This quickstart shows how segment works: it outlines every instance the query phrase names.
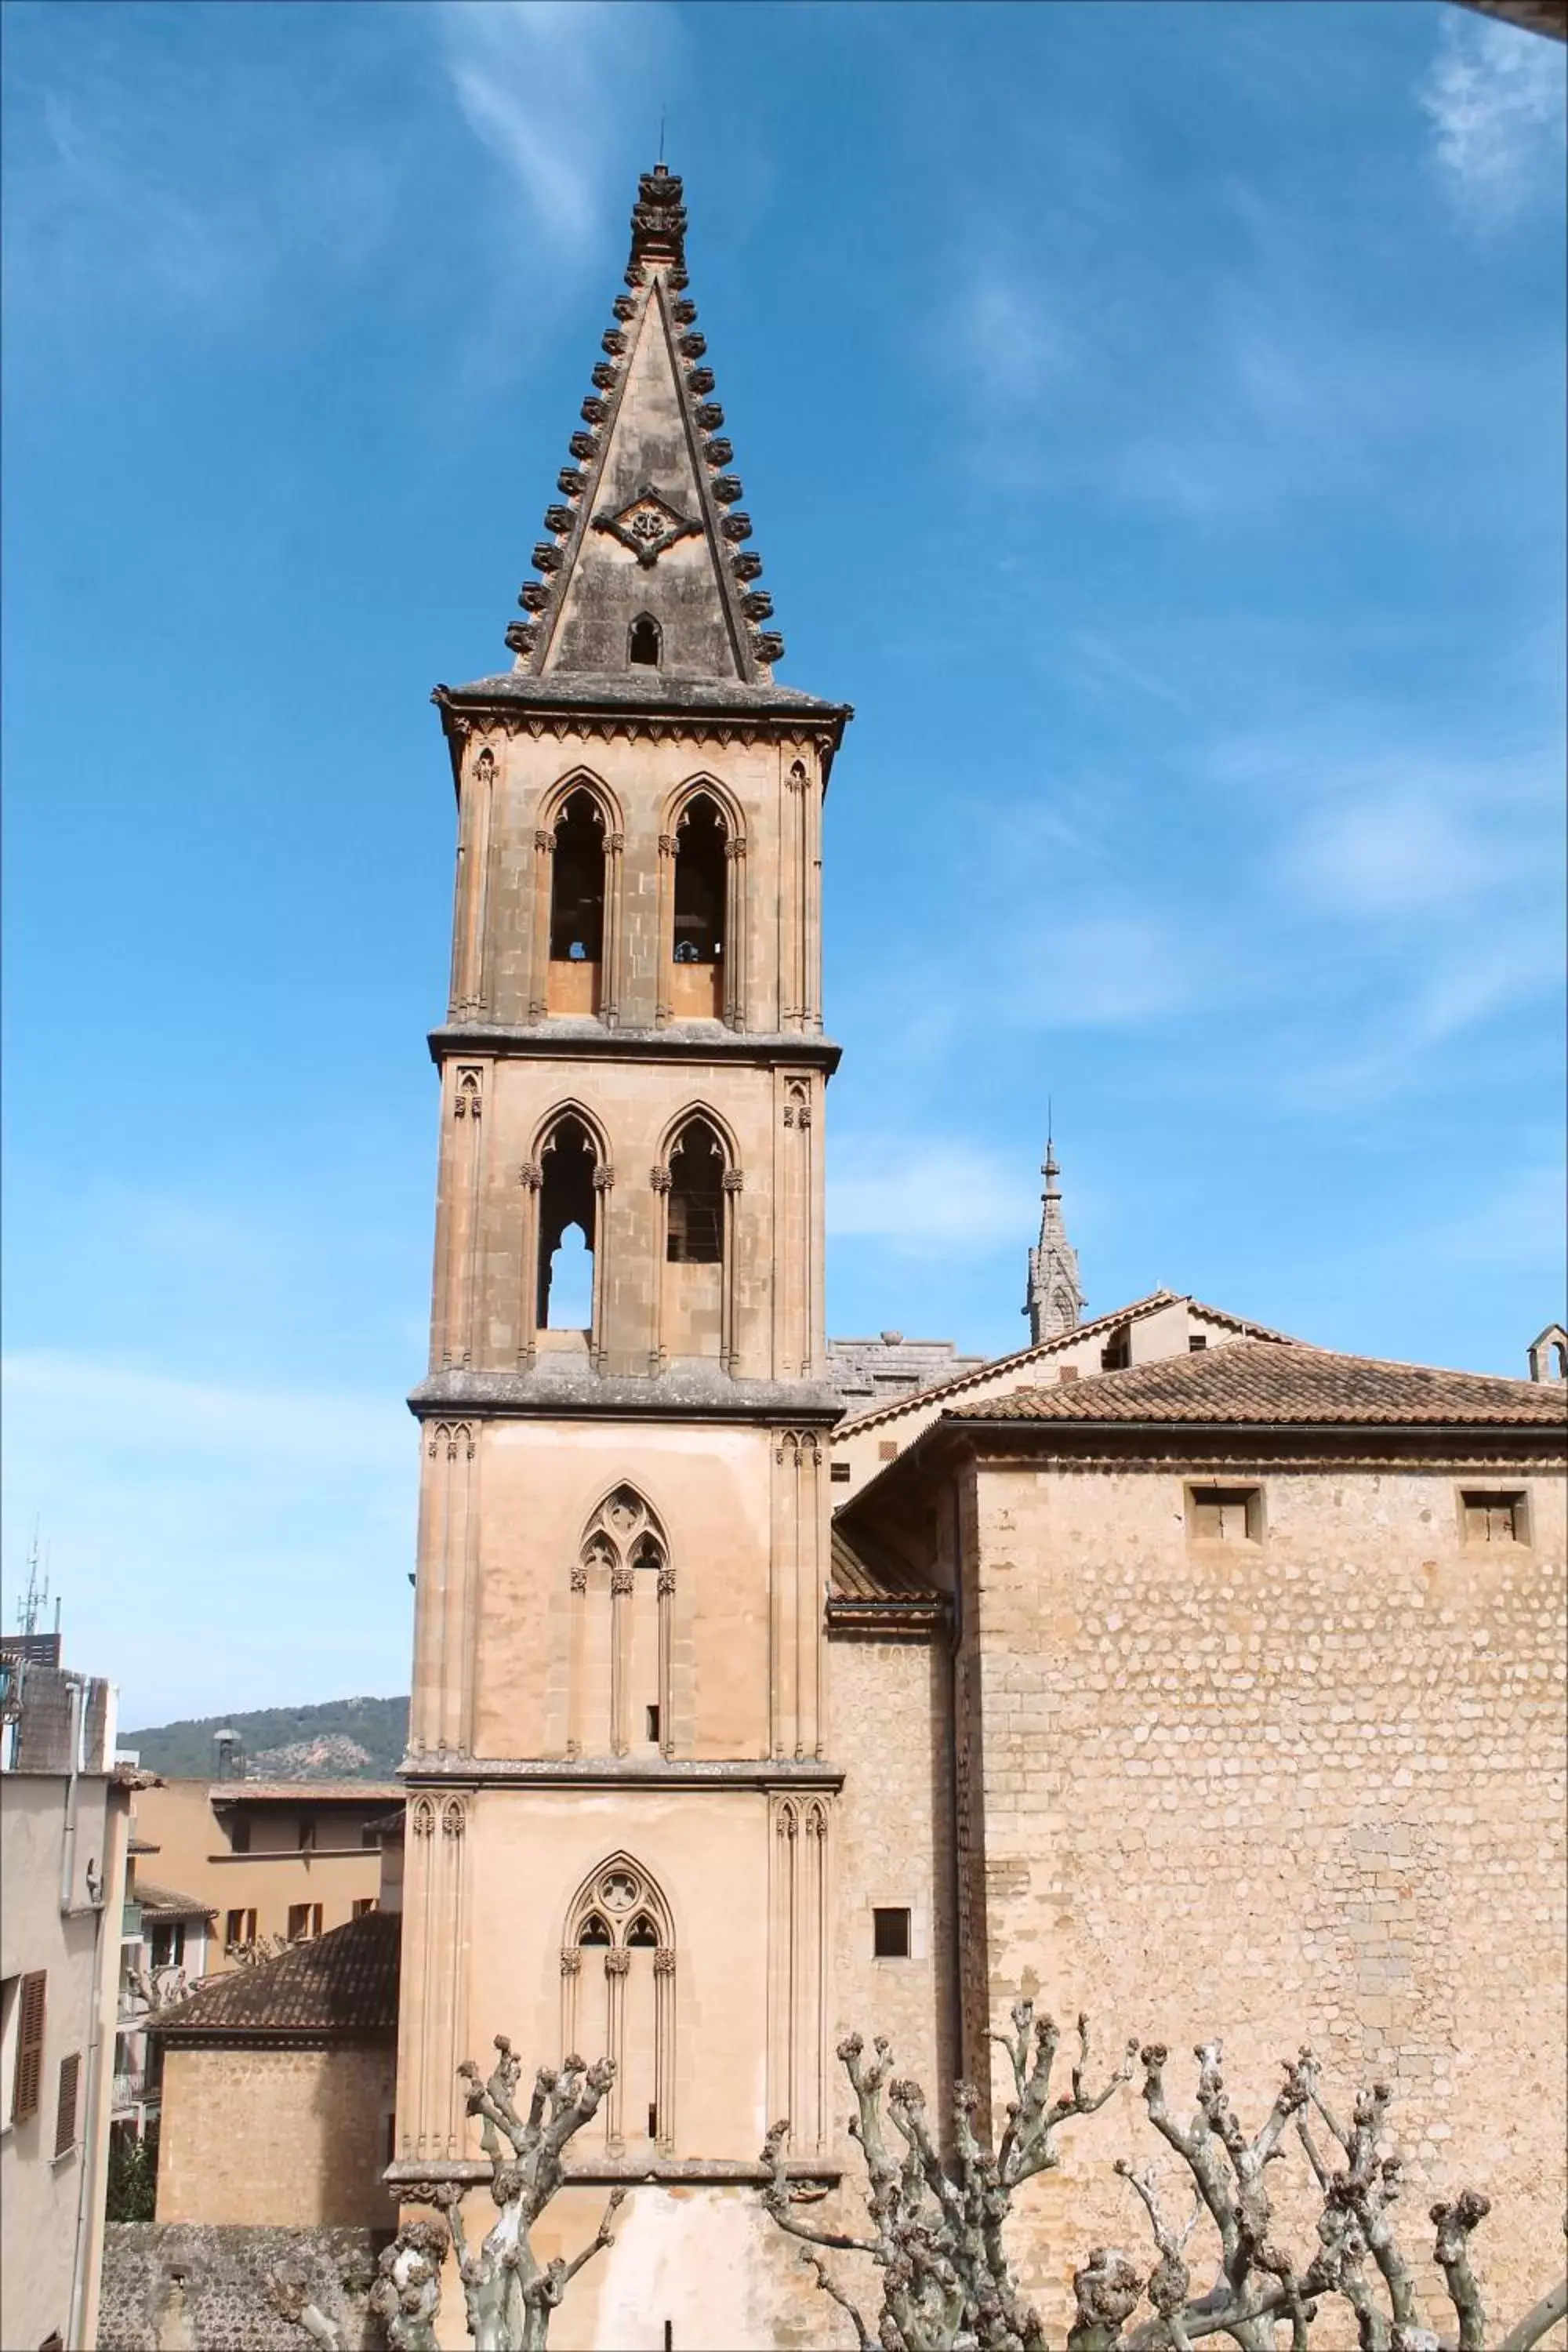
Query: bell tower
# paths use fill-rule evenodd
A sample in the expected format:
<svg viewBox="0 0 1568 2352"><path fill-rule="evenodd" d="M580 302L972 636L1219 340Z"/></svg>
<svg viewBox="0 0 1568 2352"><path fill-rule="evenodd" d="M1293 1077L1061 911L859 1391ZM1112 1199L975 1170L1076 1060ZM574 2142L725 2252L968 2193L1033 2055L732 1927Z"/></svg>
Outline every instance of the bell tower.
<svg viewBox="0 0 1568 2352"><path fill-rule="evenodd" d="M439 2174L489 2180L465 2118L455 2068L505 2031L532 2065L575 2049L619 2066L594 2146L574 2145L584 2178L723 2183L750 2174L768 2121L788 2112L802 2164L827 2147L829 1906L837 1789L825 1720L822 1620L829 1554L826 1433L841 1408L824 1380L823 1105L838 1049L823 1037L820 984L821 817L827 776L850 710L774 681L782 655L687 278L681 182L661 165L640 181L626 273L508 638L510 670L436 692L458 793L458 847L450 1006L431 1041L441 1105L430 1370L413 1395L422 1454L395 2183Z"/></svg>

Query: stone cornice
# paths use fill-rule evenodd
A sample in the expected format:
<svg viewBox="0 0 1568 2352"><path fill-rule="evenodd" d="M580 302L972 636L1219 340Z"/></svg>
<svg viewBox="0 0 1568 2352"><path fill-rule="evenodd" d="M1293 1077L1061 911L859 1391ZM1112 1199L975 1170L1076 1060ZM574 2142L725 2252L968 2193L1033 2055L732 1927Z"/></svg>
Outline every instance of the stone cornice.
<svg viewBox="0 0 1568 2352"><path fill-rule="evenodd" d="M478 1758L449 1753L445 1756L409 1754L399 1772L410 1789L495 1786L520 1788L613 1789L621 1792L701 1789L776 1790L806 1789L836 1792L843 1787L844 1771L820 1759L545 1759Z"/></svg>
<svg viewBox="0 0 1568 2352"><path fill-rule="evenodd" d="M746 1423L769 1427L830 1428L843 1415L842 1399L821 1384L751 1381L711 1370L629 1376L598 1373L584 1366L567 1375L557 1373L548 1361L530 1372L449 1369L430 1375L411 1392L407 1403L418 1420L450 1417L626 1420Z"/></svg>
<svg viewBox="0 0 1568 2352"><path fill-rule="evenodd" d="M601 2158L563 2162L566 2185L764 2185L772 2173L755 2159L652 2158L648 2159ZM387 2167L380 2177L388 2187L401 2191L405 2202L419 2202L416 2192L421 2184L468 2183L489 2186L493 2175L492 2164L483 2159L426 2159L405 2157ZM842 2179L842 2167L829 2158L785 2159L784 2169L788 2178L832 2188Z"/></svg>
<svg viewBox="0 0 1568 2352"><path fill-rule="evenodd" d="M556 1019L541 1024L515 1024L476 1023L450 1024L428 1033L429 1052L437 1066L452 1055L490 1055L501 1058L709 1064L816 1068L831 1076L841 1057L842 1047L821 1036L782 1032L745 1034L714 1024L684 1023L647 1030L611 1030L596 1021Z"/></svg>

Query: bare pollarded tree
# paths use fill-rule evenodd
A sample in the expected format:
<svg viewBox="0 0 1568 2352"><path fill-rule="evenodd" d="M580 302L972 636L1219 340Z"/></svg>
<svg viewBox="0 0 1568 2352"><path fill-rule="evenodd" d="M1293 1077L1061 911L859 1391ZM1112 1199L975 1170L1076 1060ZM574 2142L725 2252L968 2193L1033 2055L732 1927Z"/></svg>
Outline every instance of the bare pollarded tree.
<svg viewBox="0 0 1568 2352"><path fill-rule="evenodd" d="M784 2164L787 2122L773 2126L762 2155L770 2175L763 2203L779 2226L805 2243L802 2259L852 2322L862 2352L1050 2352L1043 2323L1018 2290L1003 2236L1019 2188L1060 2161L1055 2140L1064 2126L1100 2108L1142 2065L1142 2095L1153 2128L1179 2158L1193 2200L1180 2224L1167 2218L1155 2174L1120 2161L1115 2168L1142 2204L1157 2258L1150 2268L1116 2248L1096 2247L1074 2275L1076 2313L1066 2352L1189 2352L1203 2339L1223 2337L1242 2352L1278 2352L1287 2327L1291 2352L1347 2344L1347 2318L1360 2352L1529 2352L1568 2311L1567 2278L1507 2333L1489 2326L1468 2248L1489 2200L1473 2190L1431 2209L1436 2258L1453 2310L1444 2336L1424 2324L1391 2213L1403 2188L1398 2158L1380 2153L1392 2093L1381 2083L1359 2094L1347 2126L1326 2105L1310 2051L1289 2064L1270 2113L1249 2138L1226 2097L1217 2041L1199 2047L1195 2113L1183 2123L1167 2103L1164 2046L1129 2043L1121 2065L1091 2090L1089 2022L1080 2017L1068 2088L1051 2095L1060 2031L1026 1999L1014 2005L1011 2032L992 2037L1007 2052L1016 2089L995 2151L976 2136L977 2093L962 2082L954 2089L949 2147L938 2145L919 2085L893 2076L891 2049L879 2039L869 2063L858 2035L838 2046L857 2105L848 2126L865 2158L868 2229L837 2231L806 2215L822 2196L788 2178ZM1265 2168L1286 2156L1288 2137L1299 2141L1321 2195L1316 2252L1301 2262L1276 2240ZM881 2303L874 2330L824 2255L861 2254L879 2268ZM1199 2228L1218 2252L1213 2285L1195 2294L1185 2251ZM1312 2134L1318 2126L1343 2160L1327 2161Z"/></svg>
<svg viewBox="0 0 1568 2352"><path fill-rule="evenodd" d="M469 2242L460 2208L472 2184L435 2179L405 2185L404 2200L435 2207L443 2220L406 2223L384 2252L363 2305L379 2322L390 2352L437 2352L441 2272L448 2244L457 2256L469 2335L477 2352L546 2352L551 2319L571 2281L600 2249L614 2243L610 2224L626 2191L614 2189L595 2235L574 2259L540 2262L531 2243L531 2228L566 2180L562 2158L569 2142L595 2116L616 2070L609 2059L589 2065L576 2054L538 2072L526 2116L515 2105L522 2065L506 2037L497 2036L497 2061L487 2081L471 2060L458 2070L467 2084L467 2111L481 2119L483 2152L491 2164L490 2191L499 2217L480 2242ZM331 2352L344 2352L343 2322L326 2311L303 2268L285 2264L269 2281L273 2305Z"/></svg>

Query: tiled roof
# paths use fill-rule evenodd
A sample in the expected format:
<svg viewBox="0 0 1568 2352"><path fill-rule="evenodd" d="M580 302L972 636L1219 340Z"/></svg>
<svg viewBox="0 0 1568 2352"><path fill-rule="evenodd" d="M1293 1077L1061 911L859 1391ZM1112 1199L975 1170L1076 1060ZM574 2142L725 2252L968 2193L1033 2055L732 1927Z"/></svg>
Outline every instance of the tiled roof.
<svg viewBox="0 0 1568 2352"><path fill-rule="evenodd" d="M177 1920L216 1917L216 1906L206 1905L198 1898L142 1880L139 1875L134 1886L132 1898L148 1916Z"/></svg>
<svg viewBox="0 0 1568 2352"><path fill-rule="evenodd" d="M864 1536L858 1536L854 1547L837 1525L831 1534L830 1599L889 1603L926 1602L937 1597L933 1588Z"/></svg>
<svg viewBox="0 0 1568 2352"><path fill-rule="evenodd" d="M1161 1289L1009 1355L978 1363L951 1379L919 1391L903 1394L847 1417L834 1433L835 1443L877 1423L897 1418L900 1413L927 1407L947 1395L957 1395L1011 1370L1047 1360L1085 1339L1112 1332L1116 1327L1180 1302L1205 1318L1250 1338L1279 1344L1295 1344L1289 1335L1212 1307L1189 1296Z"/></svg>
<svg viewBox="0 0 1568 2352"><path fill-rule="evenodd" d="M378 1910L261 1963L216 1977L158 2019L153 2030L173 2041L214 2037L247 2042L299 2036L361 2038L396 2032L401 1916Z"/></svg>
<svg viewBox="0 0 1568 2352"><path fill-rule="evenodd" d="M1240 1341L1199 1355L1167 1359L1047 1389L1030 1388L950 1409L947 1418L953 1422L1075 1423L1137 1422L1564 1427L1564 1406L1560 1390L1532 1381L1378 1360L1293 1344Z"/></svg>

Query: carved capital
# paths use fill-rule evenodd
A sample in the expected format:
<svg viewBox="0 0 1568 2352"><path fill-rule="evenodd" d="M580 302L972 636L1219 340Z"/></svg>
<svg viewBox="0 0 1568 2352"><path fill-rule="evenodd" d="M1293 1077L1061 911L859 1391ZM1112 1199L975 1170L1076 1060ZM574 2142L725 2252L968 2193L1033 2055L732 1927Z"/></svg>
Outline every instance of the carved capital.
<svg viewBox="0 0 1568 2352"><path fill-rule="evenodd" d="M573 1593L579 1594L585 1593L587 1589L588 1572L585 1563L578 1562L572 1567L570 1573L570 1588Z"/></svg>
<svg viewBox="0 0 1568 2352"><path fill-rule="evenodd" d="M670 1597L674 1592L677 1585L674 1568L667 1564L658 1570L658 1595L662 1599Z"/></svg>
<svg viewBox="0 0 1568 2352"><path fill-rule="evenodd" d="M609 851L619 855L625 848L625 835L618 832L612 832L606 835L605 846Z"/></svg>
<svg viewBox="0 0 1568 2352"><path fill-rule="evenodd" d="M676 1953L673 1948L659 1947L655 1949L653 1965L655 1976L674 1976L676 1963Z"/></svg>
<svg viewBox="0 0 1568 2352"><path fill-rule="evenodd" d="M560 1971L563 1978L577 1978L581 1970L581 1950L575 1947L563 1948L560 1958Z"/></svg>
<svg viewBox="0 0 1568 2352"><path fill-rule="evenodd" d="M739 1194L743 1189L743 1171L737 1168L724 1170L722 1177L722 1188L727 1193Z"/></svg>
<svg viewBox="0 0 1568 2352"><path fill-rule="evenodd" d="M494 753L488 744L479 751L475 763L475 779L488 783L493 780L496 767L496 761Z"/></svg>
<svg viewBox="0 0 1568 2352"><path fill-rule="evenodd" d="M649 1170L649 1183L656 1193L668 1193L671 1187L671 1172L666 1165L656 1165Z"/></svg>
<svg viewBox="0 0 1568 2352"><path fill-rule="evenodd" d="M615 1171L612 1162L596 1162L593 1170L592 1181L595 1190L603 1192L612 1188L615 1181Z"/></svg>
<svg viewBox="0 0 1568 2352"><path fill-rule="evenodd" d="M658 837L658 845L659 852L662 856L672 857L677 855L679 844L674 835L661 833Z"/></svg>
<svg viewBox="0 0 1568 2352"><path fill-rule="evenodd" d="M618 1948L611 1948L605 1951L604 1962L605 1972L607 1978L623 1977L629 1973L630 1960L628 1952Z"/></svg>
<svg viewBox="0 0 1568 2352"><path fill-rule="evenodd" d="M445 1836L451 1838L462 1838L466 1828L466 1815L464 1807L459 1800L448 1799L443 1808L442 1816L442 1830Z"/></svg>
<svg viewBox="0 0 1568 2352"><path fill-rule="evenodd" d="M519 1171L519 1182L526 1189L531 1192L539 1192L542 1181L542 1171L540 1162L531 1160L522 1163Z"/></svg>
<svg viewBox="0 0 1568 2352"><path fill-rule="evenodd" d="M628 1566L618 1562L611 1570L610 1588L613 1595L625 1597L631 1594L635 1587L635 1571Z"/></svg>
<svg viewBox="0 0 1568 2352"><path fill-rule="evenodd" d="M724 852L726 858L730 860L742 860L746 854L746 840L744 835L738 835L732 839L726 842Z"/></svg>
<svg viewBox="0 0 1568 2352"><path fill-rule="evenodd" d="M482 1079L479 1070L472 1068L459 1068L456 1076L453 1108L454 1118L480 1118L482 1106Z"/></svg>
<svg viewBox="0 0 1568 2352"><path fill-rule="evenodd" d="M430 1799L422 1797L416 1800L411 1809L412 1828L416 1837L427 1838L432 1834L435 1827L435 1806Z"/></svg>
<svg viewBox="0 0 1568 2352"><path fill-rule="evenodd" d="M542 828L535 829L534 845L536 851L545 855L552 855L555 845L553 834Z"/></svg>

